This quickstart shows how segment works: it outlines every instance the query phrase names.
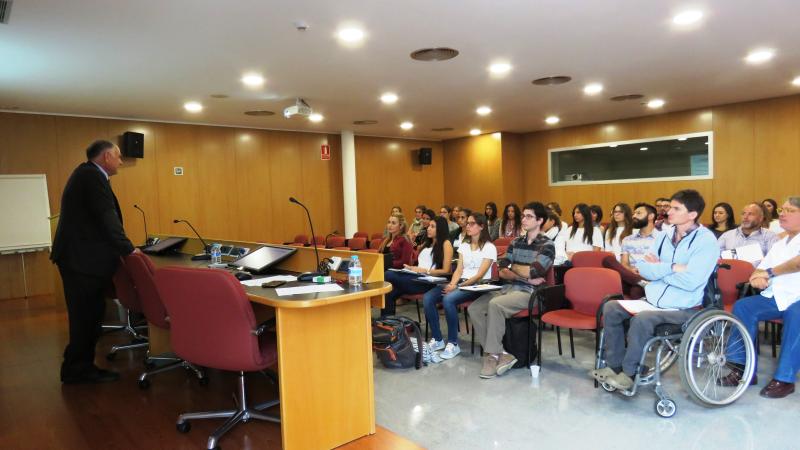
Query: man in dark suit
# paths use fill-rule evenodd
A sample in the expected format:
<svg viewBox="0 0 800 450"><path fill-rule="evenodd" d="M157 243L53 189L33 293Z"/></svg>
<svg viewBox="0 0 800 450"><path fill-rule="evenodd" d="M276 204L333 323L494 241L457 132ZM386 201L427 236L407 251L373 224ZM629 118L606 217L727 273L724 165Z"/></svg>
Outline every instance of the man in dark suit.
<svg viewBox="0 0 800 450"><path fill-rule="evenodd" d="M102 330L101 324L105 309L105 293L121 257L134 252L135 248L124 232L120 208L109 182L109 177L115 175L122 162L120 149L109 141L97 140L86 149L87 161L81 164L74 170L64 189L61 202L60 217L53 244L51 260L58 265L63 282L69 321L69 342L64 352L64 359L61 369L61 380L65 384L116 381L120 376L115 372L99 369L94 363L96 345Z"/></svg>

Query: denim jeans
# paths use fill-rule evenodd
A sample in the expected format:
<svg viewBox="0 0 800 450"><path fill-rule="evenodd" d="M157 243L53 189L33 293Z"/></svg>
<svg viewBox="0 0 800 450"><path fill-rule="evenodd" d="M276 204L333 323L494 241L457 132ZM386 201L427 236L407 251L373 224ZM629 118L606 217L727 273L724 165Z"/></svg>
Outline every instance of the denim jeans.
<svg viewBox="0 0 800 450"><path fill-rule="evenodd" d="M438 341L442 339L437 305L440 301L443 304L448 331L447 342L458 344L458 312L457 305L474 300L481 296L483 292L476 292L464 291L457 288L446 295L441 295L446 284L435 286L424 295L423 301L426 319L432 331L432 337Z"/></svg>
<svg viewBox="0 0 800 450"><path fill-rule="evenodd" d="M783 328L781 340L781 349L777 367L773 378L781 382L794 383L798 369L800 369L800 302L795 302L783 311L779 311L773 298L768 298L761 295L755 295L738 300L733 306L733 314L742 321L751 337L755 339L758 332L758 323L765 320L782 319L783 323ZM727 349L728 359L733 362L744 364L745 351L743 345L734 345L741 336L738 330L734 328L730 337L729 342L733 344ZM757 356L755 360L757 371Z"/></svg>
<svg viewBox="0 0 800 450"><path fill-rule="evenodd" d="M388 270L384 273L384 280L392 284L393 287L391 291L385 295L385 306L381 311L381 317L386 316L395 315L396 311L396 300L405 295L423 294L434 287L432 284L416 281L417 276L411 274Z"/></svg>

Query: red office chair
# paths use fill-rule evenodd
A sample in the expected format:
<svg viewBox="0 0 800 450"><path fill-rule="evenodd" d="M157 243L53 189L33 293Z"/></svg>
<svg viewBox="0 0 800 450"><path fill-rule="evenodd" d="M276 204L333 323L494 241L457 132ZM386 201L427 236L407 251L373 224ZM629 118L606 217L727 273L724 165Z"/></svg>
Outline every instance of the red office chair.
<svg viewBox="0 0 800 450"><path fill-rule="evenodd" d="M346 239L344 236L335 235L327 237L326 248L338 248L345 247Z"/></svg>
<svg viewBox="0 0 800 450"><path fill-rule="evenodd" d="M299 235L295 235L292 241L282 243L285 245L289 245L298 246L298 244L304 246L308 244L308 236L304 234L297 234Z"/></svg>
<svg viewBox="0 0 800 450"><path fill-rule="evenodd" d="M718 264L730 265L730 269L720 268L717 272L717 282L721 293L724 310L730 312L736 300L740 298L743 283L747 283L754 269L753 265L747 261L728 259L719 259Z"/></svg>
<svg viewBox="0 0 800 450"><path fill-rule="evenodd" d="M366 232L360 231L356 231L358 232L354 233L353 238L364 238L366 242L367 241L369 240L369 234Z"/></svg>
<svg viewBox="0 0 800 450"><path fill-rule="evenodd" d="M326 237L317 235L318 236L314 236L313 239L317 246L324 246L325 244L325 238ZM310 242L310 246L314 244Z"/></svg>
<svg viewBox="0 0 800 450"><path fill-rule="evenodd" d="M155 266L147 255L140 253L134 253L125 257L124 260L133 281L142 304L142 311L150 325L164 329L170 329L170 319L154 281ZM144 372L139 377L138 382L139 388L146 389L150 386L149 377L158 373L182 367L193 371L203 385L208 381L201 369L179 358L167 355L150 356L149 349L145 364L149 366L155 361L167 361L168 363L159 367L157 366Z"/></svg>
<svg viewBox="0 0 800 450"><path fill-rule="evenodd" d="M374 233L370 236L370 240L373 241L377 239L383 240L383 233Z"/></svg>
<svg viewBox="0 0 800 450"><path fill-rule="evenodd" d="M508 246L504 246L501 245L497 246L496 245L497 257L499 258L503 257L506 254Z"/></svg>
<svg viewBox="0 0 800 450"><path fill-rule="evenodd" d="M127 313L126 323L124 327L124 331L131 335L134 340L129 344L112 346L111 350L106 356L107 360L112 360L116 358L118 350L129 350L146 347L148 346L147 337L139 333L132 319L133 314L142 314L142 305L132 279L123 259L121 257L119 266L112 279L114 286L117 298L122 306L126 308Z"/></svg>
<svg viewBox="0 0 800 450"><path fill-rule="evenodd" d="M241 284L228 272L210 269L168 267L157 271L155 281L170 313L171 331L170 338L173 349L178 356L200 366L239 372L235 409L180 414L176 425L180 432L189 432L190 420L210 418L229 418L208 437L208 449L218 448L218 442L225 433L240 422L256 419L279 423L279 417L260 412L279 404L279 400L274 400L250 407L246 397L245 372L262 371L277 363L277 350L275 336L266 330L270 324L257 325L252 307Z"/></svg>
<svg viewBox="0 0 800 450"><path fill-rule="evenodd" d="M602 268L603 266L602 262L605 257L610 256L614 256L614 254L610 252L598 251L581 251L574 254L571 260L573 267L593 267Z"/></svg>
<svg viewBox="0 0 800 450"><path fill-rule="evenodd" d="M348 243L349 245L349 249L353 251L361 251L366 249L367 245L366 238L362 237L355 237L350 239Z"/></svg>
<svg viewBox="0 0 800 450"><path fill-rule="evenodd" d="M370 240L369 248L377 251L383 241L383 240L382 236L381 238L374 238Z"/></svg>
<svg viewBox="0 0 800 450"><path fill-rule="evenodd" d="M512 241L513 239L506 237L500 237L493 242L495 246L501 246L508 247Z"/></svg>
<svg viewBox="0 0 800 450"><path fill-rule="evenodd" d="M590 330L597 332L600 327L597 313L604 300L612 296L617 296L621 299L622 286L619 273L610 269L591 267L578 267L567 271L564 278L564 284L543 289L538 310L542 313L541 322L556 326L559 354L562 354L560 334L560 327L569 328L571 356L575 358L573 336L573 329ZM554 295L561 298L561 306L544 306L545 295ZM541 366L541 327L539 327L538 352L538 361ZM595 335L596 350L599 343L599 334ZM555 307L560 309L551 310Z"/></svg>

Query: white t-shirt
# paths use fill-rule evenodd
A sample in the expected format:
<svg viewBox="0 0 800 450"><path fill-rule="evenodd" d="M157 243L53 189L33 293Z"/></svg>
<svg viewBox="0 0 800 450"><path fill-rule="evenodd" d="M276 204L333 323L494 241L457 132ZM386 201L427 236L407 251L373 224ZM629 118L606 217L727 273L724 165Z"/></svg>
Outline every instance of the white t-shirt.
<svg viewBox="0 0 800 450"><path fill-rule="evenodd" d="M774 219L770 222L769 226L769 230L776 234L779 234L785 231L781 228L779 223L779 219Z"/></svg>
<svg viewBox="0 0 800 450"><path fill-rule="evenodd" d="M604 241L604 247L605 251L613 252L615 256L618 261L620 260L622 250L620 237L623 231L624 231L624 227L618 227L616 230L615 236L608 240L608 233L603 233L606 238Z"/></svg>
<svg viewBox="0 0 800 450"><path fill-rule="evenodd" d="M777 276L769 280L769 286L760 293L765 297L770 298L774 297L778 310L783 311L800 299L800 272L796 272ZM759 269L763 269L772 268L800 255L800 234L789 240L788 236L775 242L765 257L758 266Z"/></svg>
<svg viewBox="0 0 800 450"><path fill-rule="evenodd" d="M584 241L584 230L582 227L577 229L574 236L570 237L572 230L572 225L565 230L566 252L592 251L594 247L603 247L603 238L599 227L592 227L593 232L592 237L592 245Z"/></svg>
<svg viewBox="0 0 800 450"><path fill-rule="evenodd" d="M427 247L420 252L418 256L418 267L428 270L431 269L435 269L435 265L433 261L432 252L432 247Z"/></svg>
<svg viewBox="0 0 800 450"><path fill-rule="evenodd" d="M487 241L481 249L473 251L471 244L465 243L458 248L457 250L463 261L463 269L461 277L465 279L471 278L477 274L484 259L489 259L493 262L497 260L497 250L493 243ZM491 270L487 270L483 277L484 280L491 279Z"/></svg>

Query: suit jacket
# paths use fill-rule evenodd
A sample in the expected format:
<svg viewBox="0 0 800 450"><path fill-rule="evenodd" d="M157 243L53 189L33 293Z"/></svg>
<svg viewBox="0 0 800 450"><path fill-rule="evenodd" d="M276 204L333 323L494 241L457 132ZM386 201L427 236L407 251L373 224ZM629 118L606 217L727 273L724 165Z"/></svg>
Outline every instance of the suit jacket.
<svg viewBox="0 0 800 450"><path fill-rule="evenodd" d="M73 172L66 185L62 196L60 216L52 248L51 260L60 266L68 268L80 273L104 277L113 275L119 263L120 256L128 255L134 250L134 246L125 234L122 223L122 217L118 202L112 190L109 182L99 168L91 162L86 162L79 165Z"/></svg>

